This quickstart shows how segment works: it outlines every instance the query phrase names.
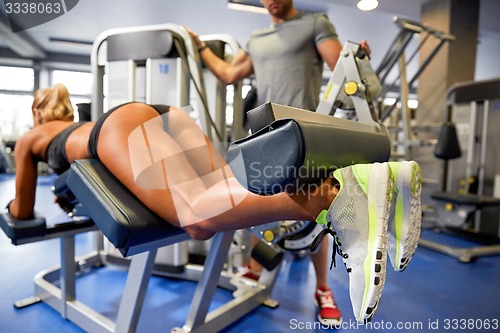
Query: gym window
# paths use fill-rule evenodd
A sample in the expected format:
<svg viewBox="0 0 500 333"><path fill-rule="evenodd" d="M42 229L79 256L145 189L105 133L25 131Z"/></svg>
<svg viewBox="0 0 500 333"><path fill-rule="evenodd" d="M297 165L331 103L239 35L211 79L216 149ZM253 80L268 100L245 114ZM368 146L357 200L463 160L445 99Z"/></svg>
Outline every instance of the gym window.
<svg viewBox="0 0 500 333"><path fill-rule="evenodd" d="M0 99L3 103L0 103L0 138L6 141L15 140L33 126L33 122L32 118L31 109L33 99L34 79L34 71L32 68L20 67L0 66L0 75L3 79L0 82Z"/></svg>
<svg viewBox="0 0 500 333"><path fill-rule="evenodd" d="M92 74L87 72L82 72L62 70L52 70L52 85L57 83L61 83L65 85L72 96L86 96L90 97L91 93L92 81Z"/></svg>
<svg viewBox="0 0 500 333"><path fill-rule="evenodd" d="M92 74L88 72L72 71L66 70L62 70L54 69L51 73L51 85L58 83L61 83L65 85L69 91L72 104L75 111L75 121L79 121L79 117L77 104L84 103L89 103L91 99L91 92L93 81Z"/></svg>
<svg viewBox="0 0 500 333"><path fill-rule="evenodd" d="M14 67L0 66L0 77L4 78L4 80L0 80L0 90L27 92L32 93L34 88L34 71L32 68Z"/></svg>

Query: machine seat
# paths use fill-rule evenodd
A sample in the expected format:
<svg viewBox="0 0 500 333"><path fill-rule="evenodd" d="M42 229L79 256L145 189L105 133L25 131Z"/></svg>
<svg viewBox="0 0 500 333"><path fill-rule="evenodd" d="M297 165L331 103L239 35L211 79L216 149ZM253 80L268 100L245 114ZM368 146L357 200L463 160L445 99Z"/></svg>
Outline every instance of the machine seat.
<svg viewBox="0 0 500 333"><path fill-rule="evenodd" d="M474 194L461 194L446 192L434 192L431 196L434 200L446 202L453 204L460 205L465 205L474 206L478 209L489 206L493 206L500 205L500 199L493 197L476 195Z"/></svg>
<svg viewBox="0 0 500 333"><path fill-rule="evenodd" d="M7 211L0 213L0 227L11 240L14 245L19 245L47 239L55 238L70 234L74 234L91 230L96 228L93 222L85 215L75 215L76 210L72 211L77 203L71 195L66 185L67 175L67 171L58 177L52 186L52 190L59 198L59 204L63 206L64 210L72 213L73 218L68 220L57 222L47 222L44 216L35 210L34 215L32 219L27 219L19 220L15 218ZM78 212L83 211L80 208Z"/></svg>
<svg viewBox="0 0 500 333"><path fill-rule="evenodd" d="M7 212L2 212L0 215L0 226L4 232L13 242L19 239L26 238L41 236L45 236L47 232L47 227L45 218L38 213L35 212L34 218L30 220L19 220L14 218Z"/></svg>
<svg viewBox="0 0 500 333"><path fill-rule="evenodd" d="M124 255L134 254L148 250L146 245L170 238L171 244L182 240L189 239L188 235L181 229L171 225L150 210L122 184L111 173L99 160L95 159L74 161L69 172L67 183L69 188L76 198L86 209L89 215L109 241ZM135 247L140 250L131 250Z"/></svg>

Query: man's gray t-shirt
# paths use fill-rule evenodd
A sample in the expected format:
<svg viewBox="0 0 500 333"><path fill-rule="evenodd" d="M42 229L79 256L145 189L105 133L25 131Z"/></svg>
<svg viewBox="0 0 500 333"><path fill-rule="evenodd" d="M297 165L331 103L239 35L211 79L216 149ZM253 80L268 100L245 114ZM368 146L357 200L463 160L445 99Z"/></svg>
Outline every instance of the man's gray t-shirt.
<svg viewBox="0 0 500 333"><path fill-rule="evenodd" d="M252 59L257 88L258 106L266 102L271 102L314 111L319 103L319 97L322 81L323 62L315 46L328 39L337 39L337 32L325 14L307 14L299 13L291 19L280 24L275 24L268 28L255 31L251 36L246 46L246 51Z"/></svg>

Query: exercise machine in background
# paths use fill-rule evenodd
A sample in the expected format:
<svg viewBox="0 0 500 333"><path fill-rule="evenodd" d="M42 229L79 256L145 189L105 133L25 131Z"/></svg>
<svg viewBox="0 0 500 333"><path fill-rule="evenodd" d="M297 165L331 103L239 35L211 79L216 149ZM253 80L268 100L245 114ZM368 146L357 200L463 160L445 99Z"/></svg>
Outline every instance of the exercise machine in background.
<svg viewBox="0 0 500 333"><path fill-rule="evenodd" d="M378 120L377 105L373 102L380 92L381 86L370 64L369 59L356 43L346 42L342 50L340 58L330 77L326 91L315 112L271 103L266 103L246 113L252 135L232 143L228 152L228 159L234 174L241 184L254 193L268 195L288 190L292 191L315 184L337 168L357 163L384 162L390 158L390 143L387 129ZM253 232L261 238L286 250L300 251L308 248L315 237L324 228L313 221L281 221L251 228ZM354 109L359 121L347 120L332 116L339 107ZM253 165L254 160L261 162ZM281 149L276 149L277 144Z"/></svg>
<svg viewBox="0 0 500 333"><path fill-rule="evenodd" d="M9 147L7 147L7 145L4 141L0 132L0 174L3 173L13 173L14 169L13 164L11 160L12 156L12 150L13 146Z"/></svg>
<svg viewBox="0 0 500 333"><path fill-rule="evenodd" d="M500 135L498 128L500 121L500 78L486 81L459 83L452 87L447 94L447 121L443 127L435 151L435 156L443 161L443 176L441 191L432 193L431 197L435 202L437 213L437 230L451 232L482 244L474 247L459 248L421 238L421 245L457 258L462 262L468 262L480 256L500 254L500 154L498 150Z"/></svg>
<svg viewBox="0 0 500 333"><path fill-rule="evenodd" d="M411 125L412 111L408 105L410 95L414 89L418 79L444 45L455 40L454 36L443 31L438 30L421 23L398 17L394 17L394 23L399 27L399 31L375 72L379 78L383 88L379 96L380 112L379 116L382 122L388 124L391 132L394 149L392 153L393 158L401 157L407 160L413 160L413 149L426 144L417 138L416 132L418 129ZM428 56L421 60L419 65L417 56L424 45L434 45ZM385 106L383 101L390 97L395 100L393 104ZM416 36L420 38L417 46L414 42Z"/></svg>
<svg viewBox="0 0 500 333"><path fill-rule="evenodd" d="M234 92L232 102L233 114L231 126L227 126L227 110L226 85L219 80L207 69L203 68L198 51L186 30L181 26L174 24L157 25L114 29L106 31L99 35L94 44L92 55L92 71L94 80L91 117L95 120L107 110L124 103L134 101L144 102L150 104L162 104L180 107L193 106L185 109L199 124L203 131L223 155L226 151L229 139L244 135L242 109L241 82L236 82L233 86ZM158 262L167 270L175 271L183 268L188 263L190 254L203 256L208 248L201 242L191 241L177 244L158 250ZM239 49L238 43L228 35L201 36L206 43L220 58L224 58L229 54L235 54ZM116 256L110 256L110 260L121 259L121 254ZM244 243L240 248L249 249Z"/></svg>

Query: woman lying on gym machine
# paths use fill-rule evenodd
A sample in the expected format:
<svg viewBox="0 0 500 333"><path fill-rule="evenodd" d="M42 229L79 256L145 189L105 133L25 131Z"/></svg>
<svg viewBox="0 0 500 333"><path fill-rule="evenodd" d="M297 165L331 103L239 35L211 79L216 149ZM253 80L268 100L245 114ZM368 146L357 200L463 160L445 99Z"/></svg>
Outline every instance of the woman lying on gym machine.
<svg viewBox="0 0 500 333"><path fill-rule="evenodd" d="M403 270L416 249L415 236L421 219L415 207L419 208L419 170L416 162L382 163L355 165L335 170L332 175L306 193L283 193L267 196L253 194L243 187L234 177L228 164L186 112L174 107L150 105L136 102L122 105L107 112L96 122L73 122L73 109L65 86L58 84L35 92L32 108L34 127L19 139L15 148L16 174L16 195L7 208L13 217L20 220L33 218L38 161L45 161L57 174L67 170L72 162L78 159L98 158L112 174L148 207L167 222L183 229L194 239L207 239L219 231L240 229L281 220L315 220L328 226L325 232L334 235L337 252L341 255L350 274L350 292L355 317L360 321L372 319L384 285L387 248L400 256L392 262L396 270ZM404 195L404 204L395 206L403 215L390 213L392 199ZM400 195L395 195L394 178L412 191L400 191ZM369 272L364 270L367 264L370 268Z"/></svg>

